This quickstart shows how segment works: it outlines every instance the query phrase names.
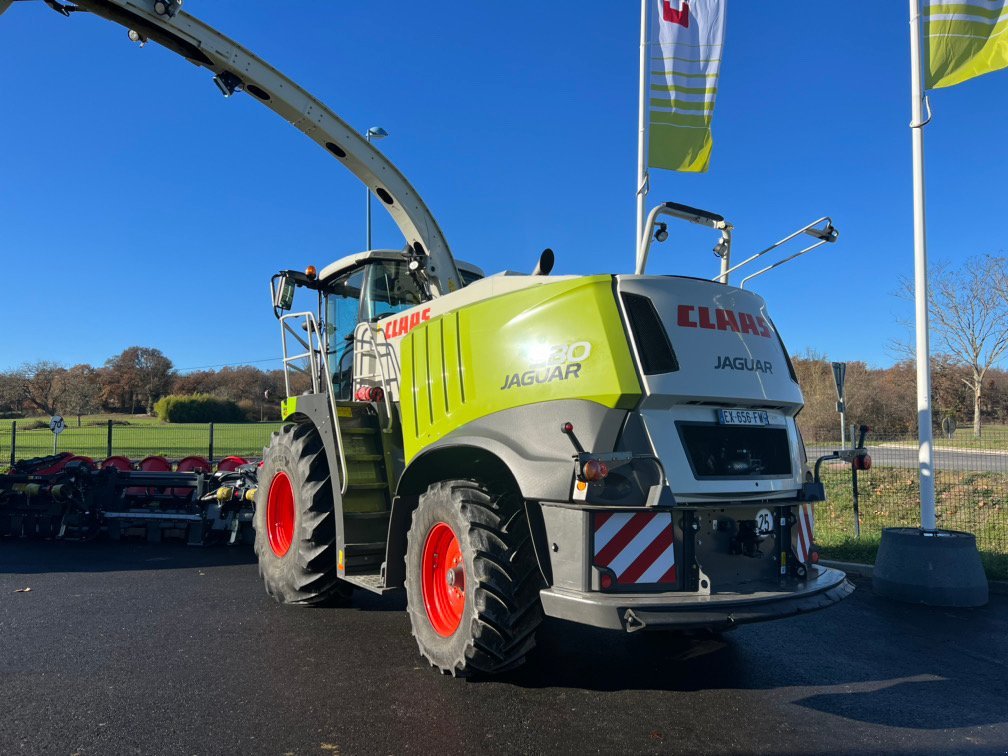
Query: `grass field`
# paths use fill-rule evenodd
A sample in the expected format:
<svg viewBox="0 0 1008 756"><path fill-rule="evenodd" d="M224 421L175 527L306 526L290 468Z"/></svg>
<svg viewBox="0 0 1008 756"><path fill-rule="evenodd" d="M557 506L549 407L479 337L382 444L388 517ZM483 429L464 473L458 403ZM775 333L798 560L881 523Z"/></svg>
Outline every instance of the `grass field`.
<svg viewBox="0 0 1008 756"><path fill-rule="evenodd" d="M868 472L859 474L859 506L861 525L861 539L854 539L854 514L849 467L832 466L824 469L823 479L827 490L827 503L816 505L815 539L826 558L874 563L883 527L907 526L916 528L920 522L917 469L874 467ZM974 534L989 576L996 579L1008 579L1008 474L995 472L968 472L939 470L936 475L937 518L939 528L967 531Z"/></svg>
<svg viewBox="0 0 1008 756"><path fill-rule="evenodd" d="M210 453L209 424L170 424L142 415L90 415L82 418L80 428L75 417L66 417L67 428L58 438L57 449L104 460L108 451L108 421L112 420L112 453L136 459L155 454L175 459L194 454L206 456ZM231 454L257 458L280 423L214 424L213 456L218 459ZM23 459L51 454L53 450L53 435L48 427L49 417L17 419L16 458ZM0 465L9 462L11 455L11 420L0 420Z"/></svg>

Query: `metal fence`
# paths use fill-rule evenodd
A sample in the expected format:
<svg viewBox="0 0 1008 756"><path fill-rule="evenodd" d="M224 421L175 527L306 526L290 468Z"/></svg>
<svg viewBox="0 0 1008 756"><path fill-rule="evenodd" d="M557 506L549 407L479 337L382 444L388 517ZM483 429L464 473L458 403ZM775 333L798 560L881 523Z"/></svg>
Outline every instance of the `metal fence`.
<svg viewBox="0 0 1008 756"><path fill-rule="evenodd" d="M212 461L231 455L259 459L272 434L281 427L278 422L254 423L163 424L154 422L127 423L115 420L86 421L79 427L71 421L55 441L55 451L70 452L100 461L110 456L122 456L137 460L156 454L174 460L197 454ZM47 426L37 421L7 421L0 428L0 465L24 459L48 455L54 453L54 436Z"/></svg>
<svg viewBox="0 0 1008 756"><path fill-rule="evenodd" d="M855 518L851 466L840 463L827 463L822 466L828 501L816 507L816 540L828 550L830 546L858 540L877 543L884 526L920 526L917 440L912 436L873 430L865 441L873 463L869 470L858 472L858 504L861 539L855 539ZM984 429L980 438L975 438L971 428L961 429L948 436L935 432L935 475L937 523L939 528L966 531L974 534L987 563L1008 564L1008 427L996 426ZM839 440L804 438L810 461L839 447Z"/></svg>

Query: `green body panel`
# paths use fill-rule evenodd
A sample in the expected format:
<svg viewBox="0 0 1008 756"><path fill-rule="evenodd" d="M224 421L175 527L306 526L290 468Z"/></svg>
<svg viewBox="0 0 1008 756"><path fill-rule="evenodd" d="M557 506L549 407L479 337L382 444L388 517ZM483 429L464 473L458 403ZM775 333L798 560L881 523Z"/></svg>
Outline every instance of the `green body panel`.
<svg viewBox="0 0 1008 756"><path fill-rule="evenodd" d="M285 398L281 402L281 416L283 420L285 420L297 411L297 396Z"/></svg>
<svg viewBox="0 0 1008 756"><path fill-rule="evenodd" d="M405 458L408 463L423 448L471 421L499 411L538 402L565 399L584 399L612 408L632 409L640 397L641 388L615 299L611 276L592 276L529 287L475 303L437 317L412 329L401 344L402 387L400 396Z"/></svg>

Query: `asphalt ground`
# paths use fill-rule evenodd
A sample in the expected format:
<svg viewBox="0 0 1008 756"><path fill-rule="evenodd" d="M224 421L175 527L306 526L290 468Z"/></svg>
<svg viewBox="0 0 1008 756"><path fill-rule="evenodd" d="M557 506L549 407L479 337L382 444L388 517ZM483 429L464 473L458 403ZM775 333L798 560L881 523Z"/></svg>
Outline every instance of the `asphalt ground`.
<svg viewBox="0 0 1008 756"><path fill-rule="evenodd" d="M411 636L402 598L361 595L347 609L297 609L278 606L263 593L250 550L154 544L0 541L0 754L71 754L642 753L659 752L886 753L1008 752L1008 598L996 595L980 610L933 609L889 603L873 596L865 581L845 602L816 614L741 628L722 637L645 633L624 635L547 620L529 665L500 679L477 681L441 677L421 659Z"/></svg>

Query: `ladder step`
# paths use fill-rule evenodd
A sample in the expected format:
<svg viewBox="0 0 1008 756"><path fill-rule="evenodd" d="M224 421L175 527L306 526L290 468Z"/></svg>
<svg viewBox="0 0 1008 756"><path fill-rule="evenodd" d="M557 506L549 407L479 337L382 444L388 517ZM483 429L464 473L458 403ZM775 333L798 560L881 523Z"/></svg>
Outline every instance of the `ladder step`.
<svg viewBox="0 0 1008 756"><path fill-rule="evenodd" d="M384 580L380 572L375 573L345 574L344 580L356 586L380 595L390 590L384 586Z"/></svg>
<svg viewBox="0 0 1008 756"><path fill-rule="evenodd" d="M372 462L383 461L384 458L382 454L346 454L346 459L348 462L352 461L357 462Z"/></svg>
<svg viewBox="0 0 1008 756"><path fill-rule="evenodd" d="M355 483L351 480L347 488L348 492L352 490L380 490L388 488L388 484L384 482L366 483Z"/></svg>
<svg viewBox="0 0 1008 756"><path fill-rule="evenodd" d="M375 428L357 427L345 427L341 425L340 430L341 434L354 435L377 435L379 431Z"/></svg>
<svg viewBox="0 0 1008 756"><path fill-rule="evenodd" d="M383 511L371 512L348 512L346 511L343 513L344 519L367 520L373 520L388 519L390 516L390 510L381 510Z"/></svg>

